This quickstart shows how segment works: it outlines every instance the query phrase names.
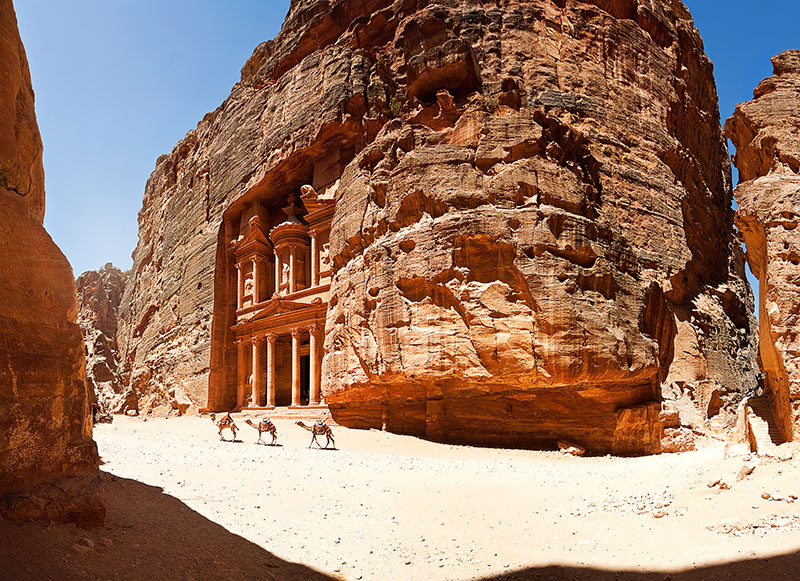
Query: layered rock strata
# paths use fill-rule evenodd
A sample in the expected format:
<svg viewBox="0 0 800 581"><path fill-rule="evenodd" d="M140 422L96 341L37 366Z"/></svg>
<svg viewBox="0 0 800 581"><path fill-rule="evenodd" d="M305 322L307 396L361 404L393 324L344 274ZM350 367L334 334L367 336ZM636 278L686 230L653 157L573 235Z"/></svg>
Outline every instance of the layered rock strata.
<svg viewBox="0 0 800 581"><path fill-rule="evenodd" d="M125 288L126 274L108 262L101 270L84 272L76 280L78 308L77 320L83 334L86 357L87 379L90 392L90 398L104 410L115 410L120 407L122 397L123 387L118 368L117 326L118 308Z"/></svg>
<svg viewBox="0 0 800 581"><path fill-rule="evenodd" d="M402 102L398 114L343 172L330 247L336 269L326 331L326 398L338 422L365 427L380 427L450 441L500 445L553 445L556 435L597 452L631 453L659 451L661 386L701 407L702 419L733 408L742 395L755 387L752 305L739 246L733 236L729 163L720 127L712 69L687 9L679 2L566 2L463 3L445 2L410 10L387 9L381 17L394 24L392 40L376 51L385 57Z"/></svg>
<svg viewBox="0 0 800 581"><path fill-rule="evenodd" d="M773 58L774 75L762 81L754 91L754 100L739 105L725 126L725 134L737 146L734 161L740 176L740 182L735 191L738 207L736 222L747 249L747 259L751 269L759 281L760 362L764 373L765 392L780 440L790 440L800 435L799 413L800 407L800 340L797 333L797 317L800 312L800 289L797 284L800 273L800 241L796 229L800 223L800 50L789 50Z"/></svg>
<svg viewBox="0 0 800 581"><path fill-rule="evenodd" d="M92 435L85 376L83 344L76 320L77 310L74 281L69 263L42 227L44 208L44 179L42 161L42 146L34 112L34 98L26 57L17 28L15 12L10 0L0 0L0 121L0 435L0 511L5 517L76 521L89 524L104 522L104 508L98 472L98 453Z"/></svg>
<svg viewBox="0 0 800 581"><path fill-rule="evenodd" d="M562 438L595 452L638 453L660 451L664 424L679 430L678 412L662 413L662 391L699 408L700 421L731 409L756 386L752 304L739 245L733 236L729 162L720 126L712 70L688 11L678 0L459 2L296 0L277 39L257 47L227 100L159 162L146 187L132 277L121 306L120 349L131 383L158 390L179 385L213 409L228 409L236 403L236 350L231 329L236 307L236 273L230 248L252 206L268 207L306 183L338 201L329 240L333 275L325 334L322 390L338 423L359 427L376 427L448 441L493 445L552 446Z"/></svg>

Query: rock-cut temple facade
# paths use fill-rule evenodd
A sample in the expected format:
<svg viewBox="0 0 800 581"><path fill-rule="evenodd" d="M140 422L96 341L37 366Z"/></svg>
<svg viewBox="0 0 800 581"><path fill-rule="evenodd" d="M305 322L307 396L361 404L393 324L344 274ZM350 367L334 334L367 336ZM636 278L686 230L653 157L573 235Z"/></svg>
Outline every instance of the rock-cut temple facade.
<svg viewBox="0 0 800 581"><path fill-rule="evenodd" d="M229 282L235 285L235 311L231 316L235 322L228 337L236 346L235 394L229 383L211 387L211 392L223 401L231 403L235 395L235 409L319 406L322 402L320 379L322 344L330 285L329 235L335 200L318 196L312 186L304 185L299 193L289 193L283 207L260 200L237 205L226 225L232 236L229 245L234 274Z"/></svg>

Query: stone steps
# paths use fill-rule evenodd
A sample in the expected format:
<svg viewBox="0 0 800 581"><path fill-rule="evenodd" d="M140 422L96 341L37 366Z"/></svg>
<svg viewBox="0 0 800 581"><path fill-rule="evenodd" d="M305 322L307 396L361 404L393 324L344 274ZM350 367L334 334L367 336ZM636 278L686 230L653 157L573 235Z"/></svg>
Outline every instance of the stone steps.
<svg viewBox="0 0 800 581"><path fill-rule="evenodd" d="M747 405L748 407L748 424L751 441L751 447L755 447L755 452L761 452L773 447L784 443L784 439L780 435L771 405L765 396L749 398Z"/></svg>
<svg viewBox="0 0 800 581"><path fill-rule="evenodd" d="M330 416L328 405L320 405L318 406L306 406L294 408L290 407L277 407L273 408L261 407L255 407L245 408L239 412L232 414L243 418L268 417L273 420L280 420L303 421L309 422L316 421L324 414L326 423L332 426L337 425Z"/></svg>

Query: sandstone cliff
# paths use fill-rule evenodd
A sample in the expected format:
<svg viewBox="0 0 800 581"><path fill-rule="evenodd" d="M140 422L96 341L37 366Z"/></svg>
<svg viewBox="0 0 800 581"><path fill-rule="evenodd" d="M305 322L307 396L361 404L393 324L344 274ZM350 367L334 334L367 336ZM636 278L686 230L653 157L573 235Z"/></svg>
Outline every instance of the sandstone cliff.
<svg viewBox="0 0 800 581"><path fill-rule="evenodd" d="M421 434L451 441L497 444L550 445L555 434L595 450L622 453L659 450L657 421L662 382L672 397L691 397L708 417L733 404L755 384L751 306L740 249L733 237L729 166L720 126L712 70L688 11L680 2L517 2L505 4L444 2L411 12L386 11L395 26L392 41L382 48L404 100L400 112L343 172L330 246L336 270L326 331L327 400L339 422Z"/></svg>
<svg viewBox="0 0 800 581"><path fill-rule="evenodd" d="M11 0L0 0L0 119L0 346L0 512L10 518L40 518L96 523L104 521L96 444L92 441L81 334L75 320L77 311L74 282L69 264L43 228L44 194L42 147L34 112L34 98L26 57L17 29L16 18Z"/></svg>
<svg viewBox="0 0 800 581"><path fill-rule="evenodd" d="M119 376L118 365L117 329L118 308L125 288L126 274L108 262L102 270L84 272L76 279L78 310L77 321L81 328L85 344L87 379L91 400L99 403L102 409L112 411L123 411L121 403L123 386Z"/></svg>
<svg viewBox="0 0 800 581"><path fill-rule="evenodd" d="M759 281L760 360L765 376L765 391L775 417L776 427L782 440L791 440L799 434L798 413L800 406L800 341L797 334L797 315L800 311L800 296L797 291L797 281L800 274L800 239L795 232L800 220L800 50L789 50L773 58L774 75L761 82L755 90L753 100L738 106L732 118L727 121L724 131L736 147L734 162L740 174L740 183L734 192L739 206L736 221L747 248L747 259L753 272Z"/></svg>
<svg viewBox="0 0 800 581"><path fill-rule="evenodd" d="M719 123L712 69L687 9L680 1L395 1L294 0L280 35L256 49L229 98L159 162L146 187L132 278L123 299L119 343L131 385L146 392L181 387L213 409L231 408L236 356L230 332L236 277L227 243L234 237L225 210L310 184L334 192L337 200L330 247L334 273L325 336L322 390L338 422L359 427L377 427L444 440L485 444L548 446L566 438L597 452L634 453L661 450L661 401L666 396L699 408L699 422L731 409L756 386L752 302L732 224L730 166ZM673 428L675 411L662 415Z"/></svg>

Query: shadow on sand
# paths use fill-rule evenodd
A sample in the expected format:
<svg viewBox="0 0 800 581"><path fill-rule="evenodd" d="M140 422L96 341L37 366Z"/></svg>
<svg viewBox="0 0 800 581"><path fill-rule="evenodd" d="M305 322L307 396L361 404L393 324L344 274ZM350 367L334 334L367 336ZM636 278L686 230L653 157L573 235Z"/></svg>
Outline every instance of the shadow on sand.
<svg viewBox="0 0 800 581"><path fill-rule="evenodd" d="M238 579L314 580L330 578L308 567L283 560L199 514L177 499L163 493L161 488L100 472L107 498L107 525L103 528L81 529L72 525L37 523L16 524L0 519L0 579L137 579Z"/></svg>
<svg viewBox="0 0 800 581"><path fill-rule="evenodd" d="M800 551L784 555L731 562L722 564L704 566L685 571L648 572L613 571L571 566L553 565L520 570L502 575L483 578L483 581L540 580L612 581L621 580L646 581L713 581L786 579L797 578L797 572L800 565Z"/></svg>

